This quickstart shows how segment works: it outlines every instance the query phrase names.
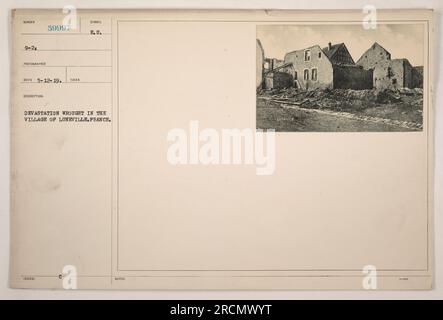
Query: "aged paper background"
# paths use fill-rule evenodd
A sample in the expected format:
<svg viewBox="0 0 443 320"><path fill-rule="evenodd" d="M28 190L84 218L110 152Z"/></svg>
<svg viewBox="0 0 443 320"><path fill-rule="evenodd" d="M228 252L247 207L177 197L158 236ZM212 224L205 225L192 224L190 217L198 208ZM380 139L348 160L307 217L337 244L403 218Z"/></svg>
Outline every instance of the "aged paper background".
<svg viewBox="0 0 443 320"><path fill-rule="evenodd" d="M329 200L325 198L325 202L317 204L320 210L312 207L313 201L304 197L297 197L290 200L295 202L290 206L313 209L310 215L305 212L295 212L292 225L296 231L288 228L286 237L288 237L288 247L283 250L286 252L291 249L291 240L300 245L301 250L297 252L309 253L309 250L303 249L303 245L311 249L323 249L321 245L312 245L310 241L319 241L319 238L304 228L296 229L300 220L306 222L312 219L311 226L330 241L331 238L339 241L337 246L349 245L351 250L354 247L348 238L356 235L361 236L363 240L375 245L371 251L370 245L367 248L372 254L372 261L385 263L387 269L402 266L406 269L421 269L428 263L422 253L427 251L422 249L426 246L427 240L419 237L412 244L404 245L408 238L407 234L412 231L419 233L424 229L423 220L416 216L411 220L409 219L402 230L404 233L391 234L392 238L378 239L377 235L364 230L378 229L381 233L388 234L388 232L383 232L383 227L387 229L398 224L404 212L394 213L386 223L386 217L383 214L384 203L378 203L380 207L362 206L369 193L375 197L384 197L388 190L397 190L390 194L390 201L393 201L393 210L399 207L396 204L402 204L402 209L411 210L412 213L420 210L420 200L426 197L422 189L426 186L426 176L418 170L407 170L426 165L423 141L424 135L420 133L407 136L404 140L401 136L383 136L384 134L363 136L360 135L343 135L326 134L325 136L291 135L291 137L278 136L277 151L279 153L277 166L279 172L281 170L286 172L280 176L277 173L275 179L264 178L265 182L259 180L262 179L241 168L219 168L216 173L210 176L213 179L215 192L226 192L226 186L219 182L227 182L216 178L219 174L236 177L227 185L232 188L233 185L240 188L238 192L231 189L233 195L242 194L237 197L240 202L244 201L245 211L233 212L231 219L237 219L239 224L252 225L251 230L243 229L228 235L228 241L232 241L232 246L236 245L238 251L227 252L228 256L219 256L217 250L213 251L213 243L220 243L220 239L226 240L226 235L217 235L221 221L216 221L217 227L214 228L214 219L220 219L220 214L208 217L207 208L201 207L201 214L191 211L178 212L176 217L171 217L171 220L194 213L200 225L195 226L184 221L181 230L163 230L142 220L147 218L136 213L140 208L148 208L153 203L147 200L145 190L159 193L153 198L159 199L170 191L170 184L147 181L146 177L159 176L159 181L171 169L166 167L162 171L156 171L164 164L164 145L161 143L150 148L141 148L131 154L131 144L147 144L154 141L154 134L164 135L164 131L171 127L167 124L163 127L161 122L153 120L146 108L135 108L140 102L160 106L155 110L160 119L164 110L160 108L164 95L159 91L153 92L152 96L143 91L146 85L154 87L156 82L150 83L153 78L145 77L147 73L155 73L157 67L167 76L164 67L160 67L163 58L165 62L177 56L174 54L181 49L188 54L185 59L194 59L202 64L211 64L214 58L225 61L227 64L218 67L221 68L228 66L233 69L227 69L238 76L219 80L220 83L213 86L201 82L199 86L201 91L210 92L212 97L217 97L219 90L210 91L216 87L232 85L231 92L238 95L235 99L238 105L233 104L232 109L223 109L216 105L216 100L203 104L199 99L197 102L189 92L193 92L192 83L181 82L182 85L179 94L168 94L168 105L176 105L178 109L186 101L187 109L207 126L221 127L226 126L225 122L222 122L224 116L235 114L234 117L228 117L231 124L228 127L245 127L251 125L250 112L253 112L255 97L245 94L249 83L241 82L239 74L244 73L245 77L255 78L255 69L245 70L235 67L255 54L255 27L243 26L228 27L223 24L207 27L204 31L199 31L197 40L192 44L197 45L200 43L213 44L209 46L201 46L199 52L201 56L193 54L189 56L189 50L193 48L185 49L189 42L178 40L182 39L180 32L193 33L193 23L186 23L186 26L174 23L174 26L166 27L162 25L146 28L130 22L119 30L119 35L122 34L123 43L136 32L136 37L150 36L154 40L155 28L161 28L162 34L166 34L169 40L175 36L178 38L171 43L161 43L163 46L157 53L152 48L160 48L154 45L148 51L142 42L138 47L127 50L129 43L120 47L123 48L119 53L124 57L129 54L128 58L122 60L127 64L118 70L123 71L119 78L130 84L130 87L119 90L121 100L126 107L133 103L135 112L126 113L122 111L119 118L120 128L130 127L132 129L120 135L119 141L122 148L119 156L120 170L124 171L119 188L123 190L123 197L120 198L120 209L128 213L122 216L122 242L119 243L122 249L128 246L129 250L123 250L122 269L141 266L143 269L152 267L149 259L141 259L136 250L132 250L135 247L142 251L147 249L158 250L171 244L170 250L176 250L180 243L159 243L159 249L146 241L145 234L153 234L156 230L162 230L161 234L174 240L174 237L184 231L207 230L214 242L201 243L182 243L184 250L178 251L172 256L179 259L171 261L159 259L159 263L164 263L163 267L182 262L184 268L192 268L196 261L208 263L208 269L226 263L226 268L243 268L250 262L254 266L260 265L268 268L277 268L282 265L290 265L295 267L304 267L296 264L301 260L290 261L295 257L290 255L278 256L278 252L265 252L272 256L266 256L257 261L249 259L259 256L253 253L263 253L262 247L271 244L275 236L281 236L279 231L277 235L273 231L282 230L282 225L274 218L270 219L265 213L275 209L279 204L284 206L288 204L284 202L294 193L306 192L306 188L312 188L313 194L321 194L323 197L332 197ZM84 212L84 207L99 213L110 209L106 207L96 207L100 201L95 201L107 196L110 181L105 178L107 171L112 169L106 163L104 155L110 152L107 145L99 148L92 148L99 143L94 141L96 137L98 142L106 134L90 128L91 132L84 132L84 127L78 133L78 146L85 146L85 137L88 137L89 148L87 158L83 159L88 164L92 157L97 157L95 162L101 164L80 173L71 170L72 167L69 162L66 170L74 175L68 179L75 181L72 185L74 191L79 189L77 183L81 184L88 176L98 177L103 174L103 179L88 182L90 191L96 195L90 202L74 201L80 197L68 189L67 194L76 205L66 206L58 196L56 201L50 201L50 207L63 207L68 212ZM76 224L80 230L88 223L93 230L106 229L106 223L98 222L95 227L86 214L84 220L80 217L73 222L72 236L65 237L72 240L72 243L64 241L67 247L77 247L80 250L87 244L91 248L91 258L86 259L87 263L83 266L85 270L100 274L108 268L107 262L99 263L108 259L106 250L97 250L98 256L90 246L107 247L106 241L103 242L98 241L97 233L89 239L85 238L80 243L74 239L78 231L75 231ZM368 159L379 162L376 185L384 188L364 189L367 178L356 175ZM276 188L289 176L298 176L300 181L313 181L316 183L293 186L295 190L286 189L270 194L265 188L276 189L271 187L274 182ZM333 258L338 257L334 250L326 250L321 253L325 261L316 261L315 258L320 255L310 252L314 260L303 258L302 261L310 261L325 268L333 268L338 266L333 264L339 262ZM187 180L190 177L201 177L204 181L209 175L193 168L186 168L171 178L176 180L166 181L178 186L181 178ZM262 221L257 221L246 214L255 196L265 192L270 199L264 199L260 206L257 204L257 213ZM221 48L235 49L240 43L246 49L219 56L216 55L223 50L217 50L219 43L215 41L212 43L214 35L227 36ZM363 253L355 248L352 257L349 255L349 266L361 269L361 265L368 256L368 252ZM172 115L168 112L168 119L176 121L178 127L185 127L190 119L189 114L177 112ZM200 198L203 190L198 182L189 184L192 187L187 190L179 189L185 193L179 196L188 199L197 193ZM399 259L390 260L394 252L380 252L376 245L378 241L396 244L395 255ZM344 189L334 188L333 186L341 175L352 175L354 181L348 181L349 185L343 185ZM52 152L50 144L47 149L32 149L25 150L29 156L33 155L33 162L38 167L38 158L34 156L43 150L46 157L48 153ZM26 233L30 240L42 230L35 228L39 220L30 222ZM247 233L259 230L260 226L267 238L255 239L263 242L251 241L255 235ZM191 65L182 66L190 70L186 70L187 74L202 72L202 78L211 76ZM232 203L220 203L223 206L216 209L222 212L231 212L229 209L239 208ZM56 243L46 242L53 247L48 247L48 257L51 258L55 249L61 247ZM380 217L371 222L364 219L370 214L380 212ZM139 61L144 61L146 54L153 55L153 64L148 63L137 64ZM387 158L380 159L377 155L382 141L386 145L382 152ZM340 237L337 239L337 234L328 235L332 225L340 230ZM211 258L205 261L196 260L202 251ZM351 219L354 230L350 230L349 226L336 224ZM350 216L350 213L357 208L359 212L368 213L358 217ZM388 177L397 171L396 177L406 179L404 181L393 181ZM337 208L328 206L326 211L321 206L331 202L338 204ZM307 175L305 167L308 164L317 168ZM247 248L252 249L251 256L245 257L241 253ZM252 36L251 42L237 41L243 36ZM54 175L61 174L53 171L57 164L52 164L48 170ZM347 163L347 166L341 164L350 157L358 161ZM227 73L226 69L211 69L211 72ZM135 129L146 130L146 136L140 136ZM372 154L367 152L372 150L371 145L377 146L377 152ZM398 190L397 183L401 182L405 194ZM44 189L49 189L57 182L50 185L37 186ZM357 191L353 187L358 182L363 187ZM30 266L30 270L36 270L31 262L23 265ZM346 196L351 192L357 199L350 199ZM242 252L242 244L237 241L247 239ZM63 254L67 252L62 250L58 255L63 262ZM28 133L35 141L36 134L32 131ZM32 176L34 171L32 167L27 168ZM36 199L35 205L45 205ZM243 105L251 105L251 109L244 108ZM135 188L141 195L133 194ZM405 159L404 154L414 155ZM35 177L37 185L41 177ZM146 226L134 229L135 225ZM311 156L318 162L313 164ZM297 152L291 149L295 144ZM407 172L413 176L405 176L404 173ZM159 202L159 208L166 204ZM32 257L21 257L22 259L32 259ZM327 143L328 149L321 148ZM301 165L293 166L294 161ZM137 163L141 166L135 171ZM186 238L176 238L177 240L186 240ZM133 193L129 196L125 196L125 193ZM369 200L372 206L377 204ZM104 213L103 219L109 219ZM147 163L154 164L151 166L144 165ZM47 270L43 264L42 271ZM159 36L158 42L164 39ZM44 249L39 255L45 254ZM72 146L75 149L75 139ZM63 130L60 133L63 139ZM397 253L404 251L403 255ZM174 46L180 44L179 48ZM38 144L33 144L37 148ZM77 161L82 161L81 157Z"/></svg>

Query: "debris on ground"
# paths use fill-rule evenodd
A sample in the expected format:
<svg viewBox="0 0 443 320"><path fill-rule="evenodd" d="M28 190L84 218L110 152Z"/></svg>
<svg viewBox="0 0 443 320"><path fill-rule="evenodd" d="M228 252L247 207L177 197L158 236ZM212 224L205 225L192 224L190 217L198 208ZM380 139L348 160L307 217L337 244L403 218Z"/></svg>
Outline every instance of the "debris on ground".
<svg viewBox="0 0 443 320"><path fill-rule="evenodd" d="M257 97L279 106L292 106L308 110L321 110L340 113L341 112L351 113L363 117L372 117L383 118L411 123L421 124L423 113L423 89L419 88L410 89L406 88L395 90L386 89L382 90L323 89L317 89L306 91L293 88L285 88L287 89L261 90L257 92Z"/></svg>
<svg viewBox="0 0 443 320"><path fill-rule="evenodd" d="M423 90L419 88L412 89L406 88L402 88L394 91L389 89L381 90L374 90L330 89L317 89L305 91L294 88L285 88L287 89L261 90L258 93L259 96L287 103L299 104L307 108L335 108L341 106L345 108L352 107L361 108L364 104L368 105L375 104L392 104L406 102L411 102L422 103Z"/></svg>

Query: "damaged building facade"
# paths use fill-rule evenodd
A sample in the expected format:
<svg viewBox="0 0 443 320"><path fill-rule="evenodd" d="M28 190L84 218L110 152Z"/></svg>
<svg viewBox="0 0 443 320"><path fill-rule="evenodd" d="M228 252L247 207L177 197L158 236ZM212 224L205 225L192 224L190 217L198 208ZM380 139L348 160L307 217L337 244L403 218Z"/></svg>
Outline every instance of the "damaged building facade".
<svg viewBox="0 0 443 320"><path fill-rule="evenodd" d="M281 68L284 64L283 60L272 58L265 58L265 54L261 42L257 38L256 43L256 89L271 88L284 88L292 86L293 82L293 78L289 72L283 68Z"/></svg>
<svg viewBox="0 0 443 320"><path fill-rule="evenodd" d="M360 58L356 64L361 66L366 70L373 70L373 87L378 90L387 89L395 90L401 88L423 88L423 66L413 67L407 59L392 59L390 53L378 43L374 43Z"/></svg>
<svg viewBox="0 0 443 320"><path fill-rule="evenodd" d="M285 55L284 62L287 64L292 63L292 75L294 79L294 86L306 90L321 88L322 89L336 89L340 88L355 89L368 89L372 87L372 71L363 69L362 67L356 65L344 43L337 44L333 45L329 42L328 47L322 48L317 45L304 49L290 52Z"/></svg>
<svg viewBox="0 0 443 320"><path fill-rule="evenodd" d="M264 88L272 88L276 89L292 87L294 84L294 78L291 69L292 66L288 64L285 64L273 69L265 69L264 76Z"/></svg>
<svg viewBox="0 0 443 320"><path fill-rule="evenodd" d="M318 88L326 89L327 88L333 88L333 69L331 61L327 58L321 48L317 45L305 49L293 51L286 54L283 61L289 65L287 71L293 76L293 85L294 87L308 90Z"/></svg>
<svg viewBox="0 0 443 320"><path fill-rule="evenodd" d="M292 74L288 69L289 65L285 64L283 60L273 58L271 59L264 59L264 71L263 75L264 79L264 88L282 88L291 87L293 84L293 78Z"/></svg>
<svg viewBox="0 0 443 320"><path fill-rule="evenodd" d="M351 89L358 90L375 88L379 90L388 89L397 89L403 87L414 88L423 86L423 67L412 67L407 59L391 59L391 54L377 43L365 52L356 64L344 43L332 45L330 42L327 47L322 48L317 45L307 48L290 52L285 55L284 60L264 58L260 60L262 71L258 76L261 80L256 88L271 89L278 89L292 87L304 90L321 89Z"/></svg>

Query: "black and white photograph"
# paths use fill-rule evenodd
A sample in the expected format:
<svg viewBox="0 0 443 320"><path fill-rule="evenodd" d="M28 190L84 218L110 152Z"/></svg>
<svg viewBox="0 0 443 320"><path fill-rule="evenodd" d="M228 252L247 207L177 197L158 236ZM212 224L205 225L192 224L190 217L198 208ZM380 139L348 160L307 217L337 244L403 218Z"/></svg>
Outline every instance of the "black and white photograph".
<svg viewBox="0 0 443 320"><path fill-rule="evenodd" d="M273 129L278 132L388 132L423 131L423 125L424 39L424 24L378 24L372 29L366 29L361 23L350 25L341 24L315 25L257 25L256 56L257 74L256 83L257 94L256 115L256 129Z"/></svg>

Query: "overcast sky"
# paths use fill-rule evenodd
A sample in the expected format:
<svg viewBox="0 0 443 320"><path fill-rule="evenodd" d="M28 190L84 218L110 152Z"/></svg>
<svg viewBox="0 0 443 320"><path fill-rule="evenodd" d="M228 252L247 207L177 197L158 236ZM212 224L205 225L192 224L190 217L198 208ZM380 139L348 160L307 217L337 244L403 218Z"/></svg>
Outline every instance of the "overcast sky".
<svg viewBox="0 0 443 320"><path fill-rule="evenodd" d="M329 41L333 44L344 42L355 61L376 41L391 53L392 59L399 58L407 58L413 66L419 65L423 65L424 53L424 26L420 24L379 24L375 30L365 30L361 24L356 25L311 25L307 26L275 25L267 25L257 26L257 38L261 41L265 54L266 58L274 58L283 59L286 52L302 49L318 44L322 48L327 46Z"/></svg>

